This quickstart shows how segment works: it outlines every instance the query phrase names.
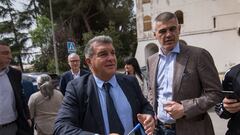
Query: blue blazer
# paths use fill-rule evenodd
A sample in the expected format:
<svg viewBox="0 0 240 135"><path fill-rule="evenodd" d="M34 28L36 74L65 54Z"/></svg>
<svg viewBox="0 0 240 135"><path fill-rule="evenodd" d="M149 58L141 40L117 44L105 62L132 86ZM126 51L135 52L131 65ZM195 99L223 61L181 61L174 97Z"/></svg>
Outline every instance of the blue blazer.
<svg viewBox="0 0 240 135"><path fill-rule="evenodd" d="M60 82L60 87L59 85L60 91L61 91L63 95L65 95L66 87L69 81L73 80L74 78L71 71L66 71L66 73L65 71L61 77ZM82 69L80 71L80 76L84 75L85 74L89 73L89 71Z"/></svg>
<svg viewBox="0 0 240 135"><path fill-rule="evenodd" d="M17 132L17 135L33 135L33 130L28 124L27 119L30 119L30 115L29 110L27 104L25 100L24 92L23 91L21 82L22 78L21 72L20 71L15 69L11 67L9 67L9 72L7 74L14 92L15 99L16 103L16 107L18 115L17 122L16 120L18 128Z"/></svg>
<svg viewBox="0 0 240 135"><path fill-rule="evenodd" d="M71 135L75 134L82 135L94 135L94 133L103 134L105 133L104 123L101 108L100 101L98 95L98 89L92 74L87 74L70 82L67 86L67 90L61 107L58 113L56 120L55 126L55 130L54 135ZM153 109L149 103L144 97L141 91L141 89L136 78L134 77L121 74L116 74L116 79L123 91L129 102L132 109L133 124L136 125L138 122L137 117L136 117L138 113L150 114L154 116Z"/></svg>

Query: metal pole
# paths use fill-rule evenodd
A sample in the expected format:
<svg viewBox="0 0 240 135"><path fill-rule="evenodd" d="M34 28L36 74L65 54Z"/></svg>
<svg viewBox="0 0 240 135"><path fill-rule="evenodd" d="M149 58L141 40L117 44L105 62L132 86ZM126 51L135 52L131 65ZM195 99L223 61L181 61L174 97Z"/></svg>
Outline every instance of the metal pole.
<svg viewBox="0 0 240 135"><path fill-rule="evenodd" d="M56 43L54 30L53 17L52 8L52 4L51 0L49 0L50 12L51 21L52 29L52 36L54 51L55 65L55 70L58 75L59 73L58 58L57 54Z"/></svg>

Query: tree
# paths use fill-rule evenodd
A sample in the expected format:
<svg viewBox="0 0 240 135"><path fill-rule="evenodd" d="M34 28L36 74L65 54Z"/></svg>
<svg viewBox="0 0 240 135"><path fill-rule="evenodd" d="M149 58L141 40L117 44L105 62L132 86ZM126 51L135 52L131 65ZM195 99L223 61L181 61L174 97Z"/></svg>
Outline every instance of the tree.
<svg viewBox="0 0 240 135"><path fill-rule="evenodd" d="M55 26L55 37L57 42L58 60L59 58L60 71L64 71L68 69L67 58L67 51L66 42L70 40L75 42L78 52L82 58L83 62L83 51L85 44L89 38L99 34L107 34L114 38L114 44L116 48L116 52L119 52L119 55L117 55L119 63L119 67L122 66L121 62L123 58L130 55L134 55L136 47L136 36L135 17L132 11L133 7L133 0L52 0L53 10L53 14ZM32 3L37 2L37 10L40 14L50 18L48 0L31 0ZM34 7L33 4L29 7Z"/></svg>
<svg viewBox="0 0 240 135"><path fill-rule="evenodd" d="M32 24L31 19L28 12L26 11L20 11L14 8L11 0L1 0L0 5L0 16L1 20L0 25L0 34L1 40L3 40L7 42L11 47L12 53L13 51L13 56L18 59L14 59L14 63L15 62L19 63L22 70L23 70L22 58L22 55L26 55L27 54L23 51L28 49L27 48L25 45L27 41L29 38L27 32L24 30L27 30L31 25Z"/></svg>
<svg viewBox="0 0 240 135"><path fill-rule="evenodd" d="M54 70L54 67L51 65L54 65L53 61L49 58L53 58L52 44L51 31L51 23L49 19L47 17L43 16L38 16L37 19L37 26L34 30L30 31L30 33L32 40L32 47L39 48L40 48L41 53L38 55L36 55L36 59L33 63L36 71L46 71L53 72L52 70L52 66Z"/></svg>

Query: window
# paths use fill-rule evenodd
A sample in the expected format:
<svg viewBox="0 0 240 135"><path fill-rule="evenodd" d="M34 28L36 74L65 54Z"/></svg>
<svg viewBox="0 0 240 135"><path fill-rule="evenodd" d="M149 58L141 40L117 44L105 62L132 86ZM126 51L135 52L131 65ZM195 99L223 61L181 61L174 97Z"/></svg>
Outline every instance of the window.
<svg viewBox="0 0 240 135"><path fill-rule="evenodd" d="M142 2L143 4L148 3L150 3L150 0L143 0Z"/></svg>
<svg viewBox="0 0 240 135"><path fill-rule="evenodd" d="M175 13L176 17L177 16L179 24L184 24L184 19L183 12L181 10L177 10Z"/></svg>
<svg viewBox="0 0 240 135"><path fill-rule="evenodd" d="M237 31L239 36L240 36L240 28L239 26Z"/></svg>
<svg viewBox="0 0 240 135"><path fill-rule="evenodd" d="M213 27L216 28L216 17L213 17Z"/></svg>
<svg viewBox="0 0 240 135"><path fill-rule="evenodd" d="M151 18L150 16L145 16L143 20L144 22L144 31L148 31L152 29Z"/></svg>

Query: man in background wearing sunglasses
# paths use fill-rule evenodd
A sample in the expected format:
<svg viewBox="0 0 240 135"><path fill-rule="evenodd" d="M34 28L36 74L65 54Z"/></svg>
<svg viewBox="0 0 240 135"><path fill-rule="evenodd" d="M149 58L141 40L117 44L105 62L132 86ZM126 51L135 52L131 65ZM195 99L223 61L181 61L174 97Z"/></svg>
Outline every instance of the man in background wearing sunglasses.
<svg viewBox="0 0 240 135"><path fill-rule="evenodd" d="M66 87L69 81L70 81L74 79L87 73L90 73L86 70L82 69L80 69L80 59L79 55L75 53L72 53L68 55L68 63L71 69L70 70L63 73L60 80L60 87L59 85L60 91L61 91L63 95L65 95Z"/></svg>
<svg viewBox="0 0 240 135"><path fill-rule="evenodd" d="M148 83L148 99L153 106L156 113L157 122L156 135L214 135L214 132L211 120L207 112L209 108L213 107L216 103L221 102L222 97L220 92L221 88L221 84L218 75L212 56L204 49L187 45L183 42L179 42L180 28L177 18L174 13L164 12L157 16L153 25L154 35L160 44L159 48L159 52L149 57L147 61L147 65L149 78Z"/></svg>

